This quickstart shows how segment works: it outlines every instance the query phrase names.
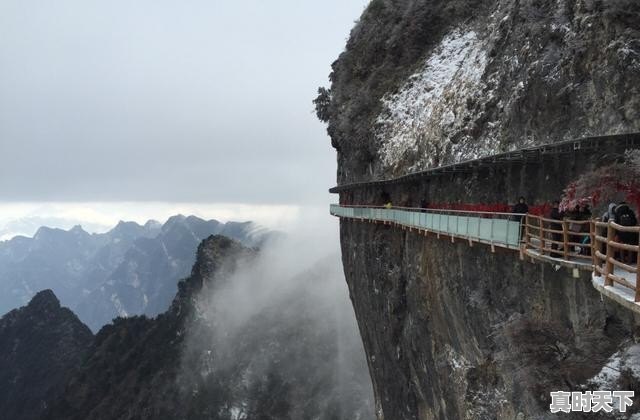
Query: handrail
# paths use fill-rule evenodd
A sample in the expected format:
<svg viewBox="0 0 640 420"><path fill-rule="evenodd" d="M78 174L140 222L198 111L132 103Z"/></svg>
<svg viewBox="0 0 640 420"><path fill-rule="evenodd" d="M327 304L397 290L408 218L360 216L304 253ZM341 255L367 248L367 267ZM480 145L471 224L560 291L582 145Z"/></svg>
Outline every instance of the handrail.
<svg viewBox="0 0 640 420"><path fill-rule="evenodd" d="M546 254L553 258L558 258L561 256L563 260L569 261L576 259L592 259L590 253L582 254L581 253L587 244L573 240L573 238L589 238L592 243L591 228L589 232L573 231L568 227L574 225L580 225L578 226L590 225L591 221L586 220L558 219L554 219L528 214L525 223L526 228L524 242L525 251L530 250L537 252L539 257L546 257ZM572 247L580 247L579 252L571 252ZM587 245L590 252L591 250L591 245ZM546 245L550 243L550 248Z"/></svg>
<svg viewBox="0 0 640 420"><path fill-rule="evenodd" d="M338 205L331 205L331 213L337 216L358 220L365 220L397 225L425 232L430 232L454 238L459 238L472 242L480 242L499 247L515 250L520 250L520 232L522 225L523 214L481 212L461 211L407 207L401 207Z"/></svg>
<svg viewBox="0 0 640 420"><path fill-rule="evenodd" d="M606 222L593 222L593 230L606 227L607 231L606 239L600 235L596 235L596 245L594 245L594 274L604 278L604 286L612 286L616 283L635 290L635 294L634 298L635 302L640 302L640 246L636 245L628 244L615 240L617 232L637 233L640 240L640 226L622 226L612 221ZM636 266L631 265L625 261L620 261L615 258L617 251L636 252ZM631 283L625 277L618 275L615 271L616 268L635 276L635 285ZM606 246L606 254L603 254L598 248L601 244ZM600 267L602 263L605 267Z"/></svg>
<svg viewBox="0 0 640 420"><path fill-rule="evenodd" d="M382 205L354 205L340 204L339 207L356 208L367 208L390 209L406 210L410 211L429 212L463 213L464 214L480 214L495 215L523 217L527 214L525 213L497 212L485 211L469 211L465 210L443 209L439 209L419 207L393 206L389 207Z"/></svg>
<svg viewBox="0 0 640 420"><path fill-rule="evenodd" d="M620 232L640 233L640 226L626 226L620 225L614 222L609 222L614 229Z"/></svg>

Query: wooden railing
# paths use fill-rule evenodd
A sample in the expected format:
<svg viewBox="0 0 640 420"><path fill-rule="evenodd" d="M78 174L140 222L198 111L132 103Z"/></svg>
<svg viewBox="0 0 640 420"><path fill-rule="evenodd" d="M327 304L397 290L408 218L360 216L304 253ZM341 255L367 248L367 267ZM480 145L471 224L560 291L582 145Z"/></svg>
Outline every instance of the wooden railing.
<svg viewBox="0 0 640 420"><path fill-rule="evenodd" d="M628 233L640 240L640 226L624 226L611 222L606 223L602 222L594 221L592 229L594 238L593 245L593 259L594 273L605 278L605 286L612 286L616 283L635 290L635 301L640 303L640 273L639 269L640 265L640 247L637 245L628 244L621 242L618 238L620 233ZM634 285L622 276L615 274L616 267L631 274L635 281ZM623 262L616 259L616 255L628 253L637 265L633 266L629 264L630 261ZM605 253L600 252L604 244ZM606 237L600 233L606 232ZM635 239L634 242L639 243Z"/></svg>
<svg viewBox="0 0 640 420"><path fill-rule="evenodd" d="M526 249L536 250L542 256L546 255L568 261L574 260L587 261L592 260L591 244L593 243L590 220L573 220L567 219L559 220L546 218L539 216L527 214L525 224L525 231L524 240Z"/></svg>
<svg viewBox="0 0 640 420"><path fill-rule="evenodd" d="M635 291L635 301L640 302L640 251L638 244L640 237L640 226L627 227L611 222L601 222L597 220L590 220L550 219L533 215L527 215L525 223L524 248L543 258L554 258L562 262L579 262L584 269L592 269L595 275L603 277L605 281L604 286L612 286L616 283L631 289ZM627 244L619 239L620 233L635 235L635 244ZM629 280L629 276L620 275L614 270L617 268L631 274L634 280L633 284ZM619 257L625 253L632 256L634 266L628 258L625 262Z"/></svg>

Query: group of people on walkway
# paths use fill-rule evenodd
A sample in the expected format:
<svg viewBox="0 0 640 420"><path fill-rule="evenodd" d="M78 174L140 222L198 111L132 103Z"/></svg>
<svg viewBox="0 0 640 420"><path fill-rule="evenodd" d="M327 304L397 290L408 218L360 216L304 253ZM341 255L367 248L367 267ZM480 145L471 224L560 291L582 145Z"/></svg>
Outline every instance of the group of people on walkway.
<svg viewBox="0 0 640 420"><path fill-rule="evenodd" d="M548 223L551 231L551 256L560 257L559 249L563 239L563 222L568 220L569 242L582 244L577 250L580 254L589 255L590 251L590 245L589 224L579 222L593 220L593 214L588 203L579 204L569 211L561 211L560 201L555 200L547 217L557 222ZM611 221L622 226L629 227L638 225L636 214L629 204L623 201L618 203L610 203L606 211L599 220L606 222ZM638 232L617 231L614 241L630 245L639 245L639 239ZM524 197L520 197L517 202L512 208L512 213L523 214L530 212ZM622 249L617 256L623 261L629 263L634 263L636 254Z"/></svg>

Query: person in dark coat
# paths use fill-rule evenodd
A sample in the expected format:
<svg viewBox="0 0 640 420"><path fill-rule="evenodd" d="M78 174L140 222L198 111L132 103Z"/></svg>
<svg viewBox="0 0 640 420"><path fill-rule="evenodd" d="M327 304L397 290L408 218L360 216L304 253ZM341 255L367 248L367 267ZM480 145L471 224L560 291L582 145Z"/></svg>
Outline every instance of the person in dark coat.
<svg viewBox="0 0 640 420"><path fill-rule="evenodd" d="M592 212L589 204L583 204L580 209L580 220L590 220L592 217Z"/></svg>
<svg viewBox="0 0 640 420"><path fill-rule="evenodd" d="M637 226L637 219L634 211L630 207L627 203L621 202L614 208L614 212L616 223L617 223L623 226Z"/></svg>
<svg viewBox="0 0 640 420"><path fill-rule="evenodd" d="M621 201L614 209L615 220L617 224L624 226L637 226L637 219L635 213L627 203ZM628 245L638 245L638 233L634 232L628 232L618 231L618 237L621 242ZM626 250L621 251L623 262L630 264L635 262L636 254Z"/></svg>
<svg viewBox="0 0 640 420"><path fill-rule="evenodd" d="M523 217L523 215L528 213L529 209L527 204L525 198L521 196L518 200L518 203L514 205L512 209L512 213L516 213L519 214L516 218L517 221L521 221Z"/></svg>
<svg viewBox="0 0 640 420"><path fill-rule="evenodd" d="M515 221L520 222L520 239L521 241L525 234L525 228L522 222L525 214L527 214L529 210L524 197L520 196L517 203L512 207L512 213L517 213L517 215L511 216L511 219Z"/></svg>

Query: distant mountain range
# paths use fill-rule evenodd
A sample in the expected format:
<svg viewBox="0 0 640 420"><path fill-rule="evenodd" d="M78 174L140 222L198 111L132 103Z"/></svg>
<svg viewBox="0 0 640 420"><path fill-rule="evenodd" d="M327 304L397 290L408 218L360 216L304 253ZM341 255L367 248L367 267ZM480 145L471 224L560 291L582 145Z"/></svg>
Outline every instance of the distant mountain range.
<svg viewBox="0 0 640 420"><path fill-rule="evenodd" d="M91 232L105 232L113 226L87 220L50 216L25 216L17 218L6 220L0 225L0 241L9 240L17 236L23 236L32 237L41 226L55 226L67 230L77 225L82 225L83 228Z"/></svg>
<svg viewBox="0 0 640 420"><path fill-rule="evenodd" d="M79 226L66 230L41 227L32 238L18 236L0 243L0 314L26 304L38 290L52 289L65 307L71 308L92 330L96 331L117 316L145 315L154 316L166 310L176 293L178 280L188 275L195 260L195 253L199 243L208 236L219 234L240 241L244 246L257 247L276 234L249 222L244 223L232 222L222 223L215 220L204 220L198 217L177 215L172 217L163 225L155 221L149 221L143 225L132 222L121 222L110 231L100 234L89 234Z"/></svg>

